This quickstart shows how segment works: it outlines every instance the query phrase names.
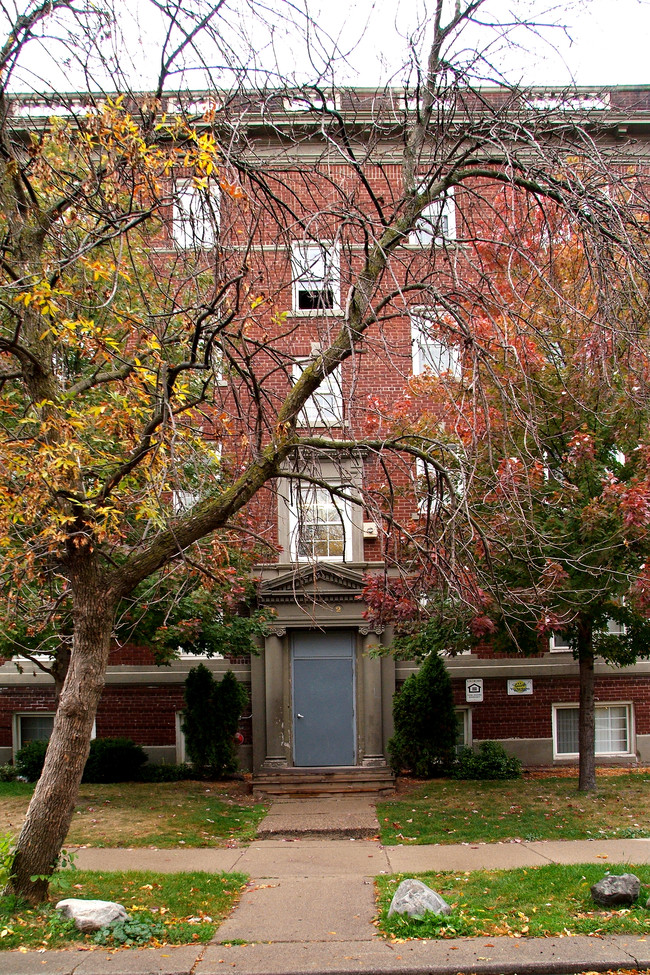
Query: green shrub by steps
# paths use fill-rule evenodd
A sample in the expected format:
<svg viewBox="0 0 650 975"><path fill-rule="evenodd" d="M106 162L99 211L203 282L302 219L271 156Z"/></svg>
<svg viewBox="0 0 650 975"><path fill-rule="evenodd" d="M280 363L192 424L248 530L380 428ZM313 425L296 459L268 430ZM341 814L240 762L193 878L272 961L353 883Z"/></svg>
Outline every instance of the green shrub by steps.
<svg viewBox="0 0 650 975"><path fill-rule="evenodd" d="M190 670L185 682L185 705L182 728L185 735L186 751L197 776L219 779L232 774L238 770L238 759L234 739L242 713L248 701L248 692L229 669L218 683L205 665L200 664Z"/></svg>
<svg viewBox="0 0 650 975"><path fill-rule="evenodd" d="M493 741L484 741L479 746L478 753L469 748L464 748L459 755L457 762L452 770L452 776L458 779L491 780L521 778L521 762L517 757L508 755L500 743Z"/></svg>
<svg viewBox="0 0 650 975"><path fill-rule="evenodd" d="M388 743L388 747L392 768L397 772L407 768L418 776L427 777L439 775L449 769L454 761L457 731L457 726L451 681L443 660L436 652L431 652L425 658L418 672L408 677L401 690L394 696L393 707L395 731Z"/></svg>

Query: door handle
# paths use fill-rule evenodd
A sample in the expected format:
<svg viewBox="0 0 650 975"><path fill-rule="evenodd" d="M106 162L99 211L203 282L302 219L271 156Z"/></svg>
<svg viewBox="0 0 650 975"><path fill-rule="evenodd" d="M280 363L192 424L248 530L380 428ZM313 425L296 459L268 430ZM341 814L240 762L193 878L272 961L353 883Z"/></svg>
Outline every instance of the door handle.
<svg viewBox="0 0 650 975"><path fill-rule="evenodd" d="M297 718L300 719L304 718L304 715L297 713Z"/></svg>

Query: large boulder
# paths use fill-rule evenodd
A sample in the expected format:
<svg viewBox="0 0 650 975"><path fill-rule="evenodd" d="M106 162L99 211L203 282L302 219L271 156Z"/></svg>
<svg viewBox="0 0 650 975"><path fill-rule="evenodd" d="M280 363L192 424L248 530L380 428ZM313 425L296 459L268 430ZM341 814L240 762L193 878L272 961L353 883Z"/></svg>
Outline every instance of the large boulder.
<svg viewBox="0 0 650 975"><path fill-rule="evenodd" d="M452 912L449 904L438 894L421 881L409 878L400 883L392 899L389 911L389 917L394 914L407 914L411 917L422 918L428 912L441 915L448 915Z"/></svg>
<svg viewBox="0 0 650 975"><path fill-rule="evenodd" d="M640 881L638 877L632 874L624 874L622 875L608 875L591 887L591 894L594 901L601 906L626 905L632 904L638 898L640 891Z"/></svg>
<svg viewBox="0 0 650 975"><path fill-rule="evenodd" d="M123 906L118 903L100 900L89 900L74 898L69 898L60 901L56 904L56 908L64 917L73 919L77 929L84 933L89 933L125 920L130 919Z"/></svg>

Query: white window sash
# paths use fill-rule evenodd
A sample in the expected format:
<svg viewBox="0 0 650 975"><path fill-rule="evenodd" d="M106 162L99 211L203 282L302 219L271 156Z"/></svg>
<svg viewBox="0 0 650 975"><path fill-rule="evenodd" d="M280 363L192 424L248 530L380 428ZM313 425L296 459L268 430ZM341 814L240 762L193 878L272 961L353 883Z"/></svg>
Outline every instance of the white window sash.
<svg viewBox="0 0 650 975"><path fill-rule="evenodd" d="M428 314L415 312L410 315L412 340L413 375L420 375L428 371L433 375L439 377L446 374L455 379L460 379L462 370L459 350L446 339L431 336L431 331L438 319L434 308Z"/></svg>
<svg viewBox="0 0 650 975"><path fill-rule="evenodd" d="M306 485L300 486L291 485L289 512L290 546L292 560L298 562L346 562L352 559L352 539L353 525L350 501L330 494L327 488ZM317 546L325 550L321 552L316 551ZM336 548L340 548L339 552L331 551Z"/></svg>
<svg viewBox="0 0 650 975"><path fill-rule="evenodd" d="M428 247L433 243L440 245L456 239L456 215L453 188L449 188L444 195L433 201L424 208L417 220L414 229L409 236L409 243L414 246Z"/></svg>
<svg viewBox="0 0 650 975"><path fill-rule="evenodd" d="M340 259L338 245L325 242L316 242L293 241L291 249L292 283L292 303L294 311L315 314L340 310Z"/></svg>
<svg viewBox="0 0 650 975"><path fill-rule="evenodd" d="M595 753L597 757L632 755L633 719L632 704L624 702L614 702L609 704L598 704L595 708ZM558 759L578 757L578 732L579 710L578 705L554 705L552 721L553 727L553 756Z"/></svg>
<svg viewBox="0 0 650 975"><path fill-rule="evenodd" d="M211 186L209 192L199 188L189 182L177 186L175 198L173 204L172 233L175 243L182 249L190 249L196 247L207 249L213 247L217 239L220 221L220 192L216 186Z"/></svg>
<svg viewBox="0 0 650 975"><path fill-rule="evenodd" d="M333 372L324 377L319 387L308 399L299 416L299 424L306 426L334 427L343 425L343 399L341 379L341 369L339 365ZM294 363L292 372L294 383L298 380L302 373L312 360L303 360Z"/></svg>

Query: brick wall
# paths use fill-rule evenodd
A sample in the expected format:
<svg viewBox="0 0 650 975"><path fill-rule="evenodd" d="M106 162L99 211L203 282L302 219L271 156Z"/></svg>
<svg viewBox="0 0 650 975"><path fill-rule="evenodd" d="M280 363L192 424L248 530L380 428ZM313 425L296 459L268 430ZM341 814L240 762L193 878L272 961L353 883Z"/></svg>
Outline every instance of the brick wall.
<svg viewBox="0 0 650 975"><path fill-rule="evenodd" d="M96 737L127 737L144 746L173 746L176 741L176 713L183 709L183 685L109 685L104 690L96 718ZM0 747L12 747L12 715L17 712L52 712L54 708L54 692L45 687L41 689L21 688L0 688ZM250 710L246 710L240 726L246 745L251 743L251 727Z"/></svg>

